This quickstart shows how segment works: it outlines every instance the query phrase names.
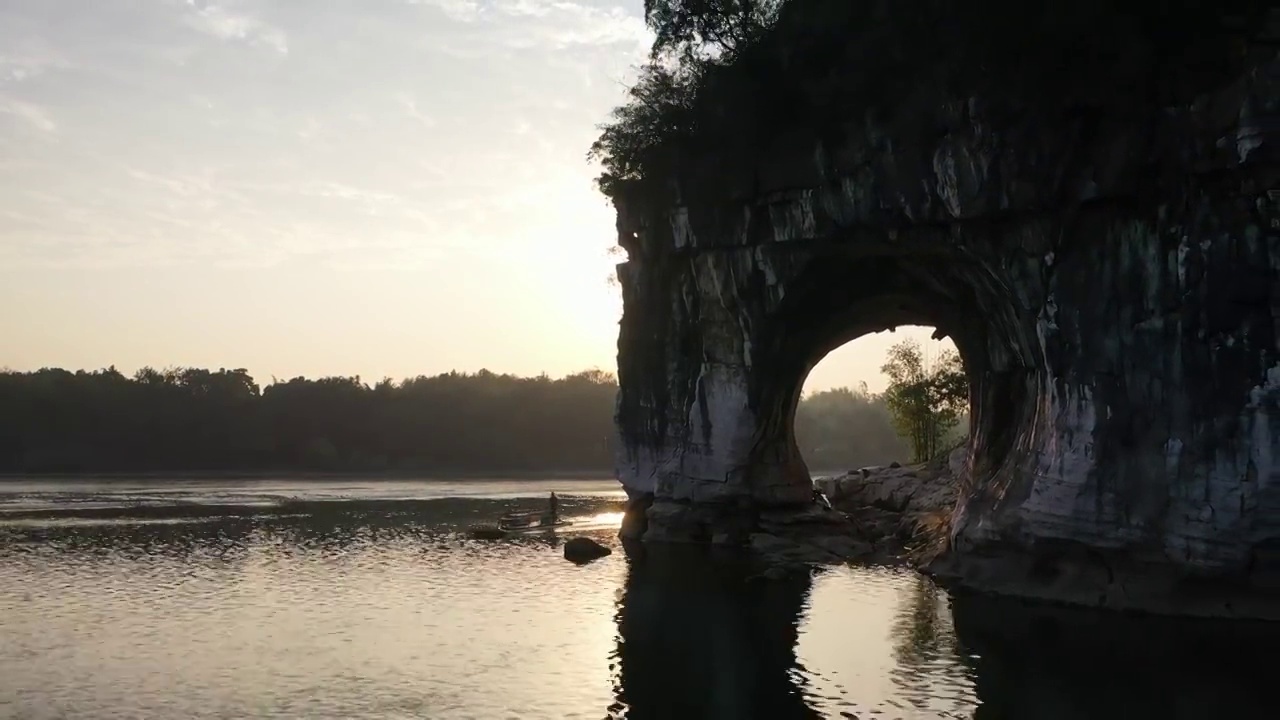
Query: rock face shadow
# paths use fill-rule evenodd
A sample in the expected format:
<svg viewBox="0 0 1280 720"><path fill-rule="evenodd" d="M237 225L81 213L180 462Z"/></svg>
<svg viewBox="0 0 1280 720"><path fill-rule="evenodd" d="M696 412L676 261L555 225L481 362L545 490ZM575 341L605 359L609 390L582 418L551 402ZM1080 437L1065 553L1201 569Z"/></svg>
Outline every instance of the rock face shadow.
<svg viewBox="0 0 1280 720"><path fill-rule="evenodd" d="M1274 664L1265 659L1275 657L1280 625L1125 614L1088 609L1030 604L1010 598L961 593L952 595L952 616L960 655L968 657L979 705L973 717L977 720L1113 720L1229 718L1239 720L1275 717Z"/></svg>
<svg viewBox="0 0 1280 720"><path fill-rule="evenodd" d="M748 563L716 558L696 547L649 548L643 554L633 554L617 612L618 643L612 658L615 674L615 701L607 717L631 720L785 720L823 717L807 704L795 651L798 626L812 582L808 573L792 574L780 579L759 578Z"/></svg>

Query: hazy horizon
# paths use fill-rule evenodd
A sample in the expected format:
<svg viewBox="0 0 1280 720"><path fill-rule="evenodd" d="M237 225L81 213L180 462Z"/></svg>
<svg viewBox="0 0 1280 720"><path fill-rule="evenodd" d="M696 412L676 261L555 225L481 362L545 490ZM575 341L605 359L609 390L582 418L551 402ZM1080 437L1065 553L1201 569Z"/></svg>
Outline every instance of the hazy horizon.
<svg viewBox="0 0 1280 720"><path fill-rule="evenodd" d="M620 295L610 281L615 263L613 210L591 184L597 171L584 154L644 57L651 38L641 19L641 0L100 0L9 0L0 10L0 236L1 367L135 370L143 366L244 367L260 378L333 375L399 378L457 370L559 376L593 367L614 370ZM928 330L902 329L833 352L809 379L810 390L866 382L873 391L884 385L878 370L888 346L906 336L927 340Z"/></svg>

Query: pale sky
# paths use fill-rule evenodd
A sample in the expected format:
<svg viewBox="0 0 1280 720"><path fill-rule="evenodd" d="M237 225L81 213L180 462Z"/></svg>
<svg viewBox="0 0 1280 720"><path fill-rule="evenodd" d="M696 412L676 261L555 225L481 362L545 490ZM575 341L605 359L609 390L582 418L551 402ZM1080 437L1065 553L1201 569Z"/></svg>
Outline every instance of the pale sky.
<svg viewBox="0 0 1280 720"><path fill-rule="evenodd" d="M641 0L0 0L0 347L0 366L14 369L167 366L246 367L258 378L359 374L369 381L459 370L561 375L592 367L614 370L620 297L609 281L614 267L612 209L594 189L584 154L644 57L650 37L641 20ZM809 390L866 381L876 391L885 348L905 335L927 337L927 330L877 335L835 352L810 376Z"/></svg>

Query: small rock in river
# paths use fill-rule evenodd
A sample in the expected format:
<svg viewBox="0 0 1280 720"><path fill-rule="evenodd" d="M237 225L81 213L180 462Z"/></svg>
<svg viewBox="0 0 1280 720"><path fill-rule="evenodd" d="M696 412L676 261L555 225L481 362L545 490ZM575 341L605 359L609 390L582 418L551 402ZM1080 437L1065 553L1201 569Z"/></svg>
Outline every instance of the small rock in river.
<svg viewBox="0 0 1280 720"><path fill-rule="evenodd" d="M594 560L611 554L612 550L596 541L585 537L574 537L565 542L563 551L565 559L578 564L584 564Z"/></svg>

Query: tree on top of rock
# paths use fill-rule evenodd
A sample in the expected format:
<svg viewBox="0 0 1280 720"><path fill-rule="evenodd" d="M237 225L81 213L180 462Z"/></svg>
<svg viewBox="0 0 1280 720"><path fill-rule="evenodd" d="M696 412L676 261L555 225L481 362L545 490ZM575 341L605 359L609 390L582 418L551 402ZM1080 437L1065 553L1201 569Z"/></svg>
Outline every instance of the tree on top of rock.
<svg viewBox="0 0 1280 720"><path fill-rule="evenodd" d="M685 62L703 60L709 58L730 56L757 38L775 20L779 9L785 0L645 0L644 10L646 23L656 33L650 55L655 59L670 57Z"/></svg>
<svg viewBox="0 0 1280 720"><path fill-rule="evenodd" d="M601 134L587 153L588 161L600 161L604 169L596 184L607 197L615 194L620 183L643 178L663 149L679 139L691 137L697 129L694 104L707 69L730 64L747 47L758 40L773 23L784 0L645 0L645 20L655 35L648 63L640 68L636 82L628 89L627 101L612 112L610 121L600 126Z"/></svg>
<svg viewBox="0 0 1280 720"><path fill-rule="evenodd" d="M880 369L891 379L883 397L890 413L895 430L911 445L914 461L920 462L930 459L943 449L943 442L951 430L956 427L967 406L969 394L968 381L959 356L955 351L945 351L930 363L915 340L905 340L890 348L885 362Z"/></svg>
<svg viewBox="0 0 1280 720"><path fill-rule="evenodd" d="M640 178L650 157L663 144L675 137L692 134L694 127L692 106L698 77L695 69L654 61L642 68L636 83L628 91L629 101L612 112L612 121L600 127L601 135L592 145L587 156L589 160L600 160L606 169L598 181L600 191L610 196L618 182Z"/></svg>

